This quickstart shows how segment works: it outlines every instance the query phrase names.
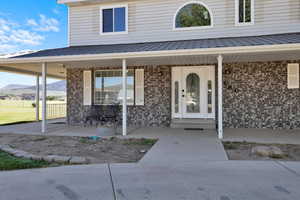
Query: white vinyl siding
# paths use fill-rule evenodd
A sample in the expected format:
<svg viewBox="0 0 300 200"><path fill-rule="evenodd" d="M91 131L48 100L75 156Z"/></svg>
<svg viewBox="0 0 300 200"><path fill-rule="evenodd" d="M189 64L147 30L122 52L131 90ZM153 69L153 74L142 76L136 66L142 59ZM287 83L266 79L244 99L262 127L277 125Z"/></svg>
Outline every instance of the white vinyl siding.
<svg viewBox="0 0 300 200"><path fill-rule="evenodd" d="M83 74L83 105L91 105L92 103L92 72L90 71L84 71Z"/></svg>
<svg viewBox="0 0 300 200"><path fill-rule="evenodd" d="M256 0L254 5L255 15L255 24L251 26L235 26L235 0L200 0L211 10L214 21L214 27L207 29L176 31L173 30L174 20L174 16L180 7L190 1L184 0L133 0L128 2L128 34L118 35L99 35L100 25L100 15L99 8L102 6L108 6L108 3L102 4L75 6L71 6L69 10L70 14L70 46L82 45L113 44L159 41L195 39L223 37L230 37L286 33L295 32L300 32L300 5L299 0L282 0L262 1Z"/></svg>
<svg viewBox="0 0 300 200"><path fill-rule="evenodd" d="M144 69L136 69L135 74L135 99L136 105L144 105Z"/></svg>
<svg viewBox="0 0 300 200"><path fill-rule="evenodd" d="M292 64L288 64L288 70L287 68L288 73L287 77L288 81L288 88L291 89L295 89L299 88L299 65L298 63L294 63Z"/></svg>

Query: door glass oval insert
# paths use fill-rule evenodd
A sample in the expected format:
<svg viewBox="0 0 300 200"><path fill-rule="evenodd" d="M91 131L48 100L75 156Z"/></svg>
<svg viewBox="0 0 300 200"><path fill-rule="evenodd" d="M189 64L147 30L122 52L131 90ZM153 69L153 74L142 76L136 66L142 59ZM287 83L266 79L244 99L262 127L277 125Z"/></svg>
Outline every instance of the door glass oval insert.
<svg viewBox="0 0 300 200"><path fill-rule="evenodd" d="M186 112L189 113L200 113L200 77L195 73L190 73L186 78Z"/></svg>

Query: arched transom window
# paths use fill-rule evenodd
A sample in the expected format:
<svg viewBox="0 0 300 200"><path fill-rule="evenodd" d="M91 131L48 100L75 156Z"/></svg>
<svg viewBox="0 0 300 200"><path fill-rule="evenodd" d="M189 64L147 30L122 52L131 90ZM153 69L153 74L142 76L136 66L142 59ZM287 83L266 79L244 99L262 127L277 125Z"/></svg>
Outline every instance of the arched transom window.
<svg viewBox="0 0 300 200"><path fill-rule="evenodd" d="M177 29L184 28L203 27L207 27L212 26L212 18L211 14L209 10L206 6L201 3L196 2L192 2L192 3L185 4L184 6L180 8L176 14L175 19L175 28Z"/></svg>

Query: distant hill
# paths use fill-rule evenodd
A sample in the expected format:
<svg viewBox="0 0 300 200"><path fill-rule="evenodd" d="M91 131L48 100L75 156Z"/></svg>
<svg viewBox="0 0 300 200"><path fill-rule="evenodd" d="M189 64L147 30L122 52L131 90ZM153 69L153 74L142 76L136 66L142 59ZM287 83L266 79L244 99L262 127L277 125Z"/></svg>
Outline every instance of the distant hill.
<svg viewBox="0 0 300 200"><path fill-rule="evenodd" d="M10 90L19 89L31 87L32 86L27 85L17 84L11 84L7 85L5 87L1 88L0 89L1 90Z"/></svg>
<svg viewBox="0 0 300 200"><path fill-rule="evenodd" d="M0 94L5 95L13 95L30 94L34 94L36 90L36 86L32 86L17 84L9 84L2 88L0 88ZM47 84L47 91L49 96L65 96L66 94L66 81L64 80L62 81L58 81L53 83ZM42 87L40 84L40 89L42 89Z"/></svg>
<svg viewBox="0 0 300 200"><path fill-rule="evenodd" d="M66 81L64 80L60 81L59 81L49 84L47 84L47 90L50 91L66 91ZM27 88L28 89L30 89L35 90L36 88L36 86L32 86ZM42 88L42 85L40 85L40 88Z"/></svg>

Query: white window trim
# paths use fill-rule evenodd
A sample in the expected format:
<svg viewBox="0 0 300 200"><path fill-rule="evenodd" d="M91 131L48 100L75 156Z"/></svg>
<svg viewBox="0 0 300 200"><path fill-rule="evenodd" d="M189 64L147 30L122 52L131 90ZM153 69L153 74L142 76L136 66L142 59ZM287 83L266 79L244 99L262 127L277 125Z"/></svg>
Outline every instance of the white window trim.
<svg viewBox="0 0 300 200"><path fill-rule="evenodd" d="M204 3L200 1L190 1L188 2L187 2L178 8L173 17L173 31L180 31L193 30L206 29L213 28L214 24L214 19L213 14L210 8ZM210 15L211 21L211 25L207 26L188 27L180 28L176 28L176 18L180 10L188 4L198 4L204 6L208 11Z"/></svg>
<svg viewBox="0 0 300 200"><path fill-rule="evenodd" d="M128 34L128 4L116 4L112 5L102 6L101 5L99 13L100 11L100 35L113 35ZM125 31L119 32L110 32L104 33L103 30L103 19L102 21L103 15L103 10L105 9L109 9L122 8L120 7L125 7ZM114 13L113 15L113 24L114 22ZM113 27L114 29L114 24Z"/></svg>
<svg viewBox="0 0 300 200"><path fill-rule="evenodd" d="M255 3L254 1L256 0L251 0L251 22L239 22L239 1L241 0L235 0L235 26L243 26L254 25L255 19Z"/></svg>
<svg viewBox="0 0 300 200"><path fill-rule="evenodd" d="M96 70L93 72L93 76L94 80L92 84L93 97L94 99L93 98L94 105L101 106L110 106L115 104L102 104L96 103L96 93L95 89L96 77L96 72L103 71L121 71L122 73L122 70L116 69L104 69L102 70ZM135 106L135 91L133 95L134 97L134 102L129 104L127 100L127 105L130 106ZM136 72L135 71L134 69L127 69L127 74L129 70L130 71ZM135 83L135 72L134 74L134 85ZM122 104L123 103L119 104L122 105Z"/></svg>

